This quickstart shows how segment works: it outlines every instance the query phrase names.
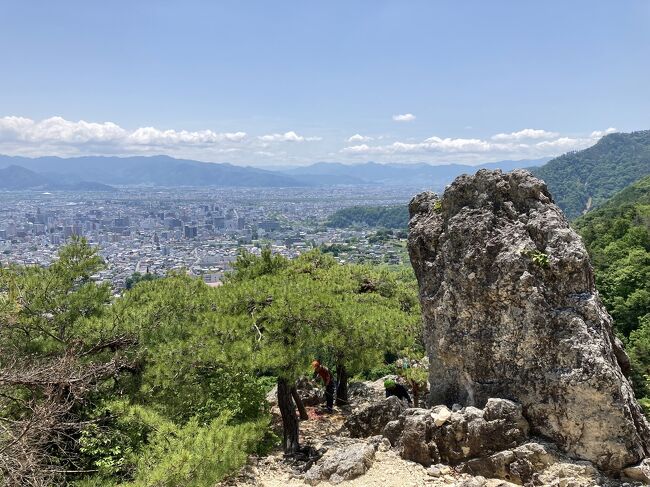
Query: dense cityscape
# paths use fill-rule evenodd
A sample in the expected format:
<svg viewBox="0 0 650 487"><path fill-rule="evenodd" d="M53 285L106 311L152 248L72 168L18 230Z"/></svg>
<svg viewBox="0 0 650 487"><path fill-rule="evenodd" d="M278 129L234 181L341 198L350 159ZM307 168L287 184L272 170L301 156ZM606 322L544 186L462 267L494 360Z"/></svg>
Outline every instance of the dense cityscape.
<svg viewBox="0 0 650 487"><path fill-rule="evenodd" d="M128 278L135 273L163 276L170 270L179 270L201 278L210 285L219 285L241 248L257 254L267 245L276 253L292 257L314 247L330 248L341 262L367 261L394 264L402 262L406 256L403 233L377 239L377 228L359 225L349 228L335 228L326 225L328 217L338 209L360 205L384 206L406 204L413 192L410 188L363 187L313 188L198 189L194 188L170 189L121 189L115 192L0 192L0 264L49 265L60 247L73 236L82 236L98 247L107 267L93 278L98 281L110 281L117 291L125 286Z"/></svg>

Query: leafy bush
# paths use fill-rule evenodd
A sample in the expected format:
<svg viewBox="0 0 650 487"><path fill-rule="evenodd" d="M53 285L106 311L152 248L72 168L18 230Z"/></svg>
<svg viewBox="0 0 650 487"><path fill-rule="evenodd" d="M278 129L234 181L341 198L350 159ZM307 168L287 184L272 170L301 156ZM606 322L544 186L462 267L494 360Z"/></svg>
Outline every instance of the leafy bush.
<svg viewBox="0 0 650 487"><path fill-rule="evenodd" d="M138 282L144 282L154 280L160 278L155 274L148 273L143 274L139 272L135 272L125 280L125 288L128 290L135 286Z"/></svg>
<svg viewBox="0 0 650 487"><path fill-rule="evenodd" d="M287 398L294 381L317 355L327 358L342 378L380 362L385 353L412 344L419 321L417 290L412 271L357 265L341 266L330 256L315 250L291 261L265 250L259 258L242 252L224 286L212 289L200 280L179 274L139 282L114 300L107 285L95 285L89 278L103 265L95 250L80 238L61 250L60 258L47 269L16 266L0 270L0 371L4 378L19 377L20 381L0 383L0 434L0 471L12 485L143 486L212 486L242 465L249 453L274 446L278 439L269 433L266 395L273 379L283 384ZM38 379L54 370L56 382L58 402L46 401L49 393ZM36 460L23 456L25 439L38 446ZM31 404L42 405L46 414L35 418ZM37 379L28 389L22 383L31 373ZM80 371L85 381L78 390L77 380ZM23 473L16 468L32 460Z"/></svg>
<svg viewBox="0 0 650 487"><path fill-rule="evenodd" d="M627 351L629 355L632 368L632 377L636 394L640 397L646 397L650 396L650 314L647 314L639 320L640 324L639 328L631 332L630 336L627 342Z"/></svg>
<svg viewBox="0 0 650 487"><path fill-rule="evenodd" d="M157 427L148 447L143 453L138 461L135 479L130 485L134 487L174 487L182 485L189 487L204 487L214 485L245 464L248 454L254 451L264 436L268 423L266 419L234 424L230 422L231 417L224 413L204 427L194 418L181 428L155 417Z"/></svg>
<svg viewBox="0 0 650 487"><path fill-rule="evenodd" d="M394 375L398 372L394 364L383 364L362 372L360 376L363 380L367 380L374 381L379 379L388 375Z"/></svg>
<svg viewBox="0 0 650 487"><path fill-rule="evenodd" d="M595 268L597 287L608 310L614 319L617 331L625 337L639 327L639 319L650 312L650 177L645 177L618 194L600 208L575 221L575 227L582 236Z"/></svg>

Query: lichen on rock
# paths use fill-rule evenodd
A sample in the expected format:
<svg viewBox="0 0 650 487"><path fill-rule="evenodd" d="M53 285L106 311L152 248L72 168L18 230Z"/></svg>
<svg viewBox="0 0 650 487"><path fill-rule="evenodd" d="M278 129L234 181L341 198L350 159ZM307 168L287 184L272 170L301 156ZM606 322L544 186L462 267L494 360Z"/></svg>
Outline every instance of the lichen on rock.
<svg viewBox="0 0 650 487"><path fill-rule="evenodd" d="M550 440L571 457L588 460L607 472L616 472L645 458L650 450L650 429L620 365L625 365L625 354L612 332L612 322L595 289L593 272L585 247L553 200L544 182L521 170L510 173L482 170L472 176L460 176L439 199L434 193L421 193L410 202L409 254L419 283L425 330L425 339L430 361L430 404L463 405L484 408L489 398L500 397L520 403L532 433Z"/></svg>

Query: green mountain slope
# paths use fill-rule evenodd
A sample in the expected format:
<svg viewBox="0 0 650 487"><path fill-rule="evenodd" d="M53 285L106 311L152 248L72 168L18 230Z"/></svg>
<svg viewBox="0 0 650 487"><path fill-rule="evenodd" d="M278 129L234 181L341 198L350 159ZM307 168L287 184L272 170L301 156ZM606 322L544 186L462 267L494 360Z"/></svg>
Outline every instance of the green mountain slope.
<svg viewBox="0 0 650 487"><path fill-rule="evenodd" d="M569 218L576 218L585 212L602 204L613 195L640 178L650 173L650 131L639 131L631 133L618 133L607 135L592 147L581 151L567 153L550 161L543 166L532 170L535 175L545 180L557 204L562 208Z"/></svg>
<svg viewBox="0 0 650 487"><path fill-rule="evenodd" d="M358 225L366 225L372 227L403 229L407 229L409 217L407 204L398 206L357 206L340 209L331 215L326 223L327 226L337 228L346 228Z"/></svg>
<svg viewBox="0 0 650 487"><path fill-rule="evenodd" d="M599 208L576 220L573 224L581 234L592 258L595 269L597 287L608 310L614 319L616 331L626 340L628 353L631 359L634 385L639 397L650 397L650 176L646 176L617 194Z"/></svg>
<svg viewBox="0 0 650 487"><path fill-rule="evenodd" d="M650 176L646 176L619 193L600 207L576 220L574 226L582 236L592 259L596 273L597 286L609 311L615 319L617 330L626 336L637 327L639 318L650 312Z"/></svg>

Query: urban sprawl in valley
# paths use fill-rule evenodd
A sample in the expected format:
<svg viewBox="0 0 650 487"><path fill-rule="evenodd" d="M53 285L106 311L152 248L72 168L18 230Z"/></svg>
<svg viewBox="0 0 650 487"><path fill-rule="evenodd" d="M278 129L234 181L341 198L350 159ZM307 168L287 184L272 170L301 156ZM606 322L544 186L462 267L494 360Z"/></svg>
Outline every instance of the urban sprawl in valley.
<svg viewBox="0 0 650 487"><path fill-rule="evenodd" d="M328 227L324 223L333 212L342 208L360 205L384 206L405 205L412 193L412 189L379 187L328 188L173 189L123 189L115 193L69 192L0 192L0 260L2 264L48 265L56 256L57 251L73 235L82 236L98 247L107 264L106 270L92 277L98 281L110 281L118 292L134 272L164 275L171 270L180 270L202 278L207 283L217 286L242 247L257 254L268 245L276 252L291 258L313 247L336 248L335 255L343 262L365 261L399 263L406 257L403 235L395 231L395 238L373 238L378 229L361 225L346 229Z"/></svg>

